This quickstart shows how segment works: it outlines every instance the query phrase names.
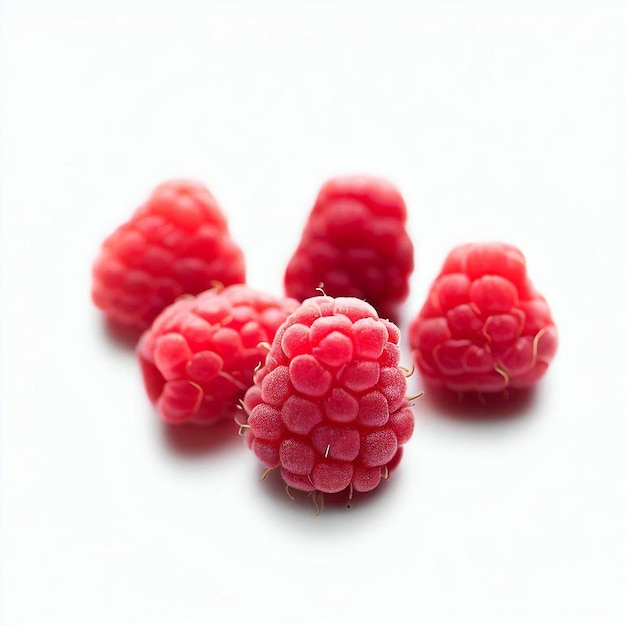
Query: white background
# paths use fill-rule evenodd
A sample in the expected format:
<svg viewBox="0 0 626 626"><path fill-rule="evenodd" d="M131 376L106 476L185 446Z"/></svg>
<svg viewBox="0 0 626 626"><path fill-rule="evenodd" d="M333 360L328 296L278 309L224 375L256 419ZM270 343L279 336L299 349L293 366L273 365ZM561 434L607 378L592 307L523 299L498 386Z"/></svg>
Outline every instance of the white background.
<svg viewBox="0 0 626 626"><path fill-rule="evenodd" d="M0 620L3 626L250 624L611 625L625 624L626 548L624 227L626 150L625 7L617 2L266 3L265 10L244 2L120 2L98 5L4 0L0 5L1 386L0 391ZM416 406L416 431L399 470L376 496L326 508L319 518L305 497L292 504L275 477L259 483L260 466L227 424L211 432L167 432L145 398L132 349L120 337L110 336L89 299L90 267L101 241L165 178L181 175L199 178L211 188L229 216L232 232L247 253L250 284L280 294L283 272L320 184L330 176L353 172L375 173L396 181L408 203L417 264L404 323L415 315L447 251L458 242L495 239L513 242L526 253L531 278L550 301L562 339L558 356L536 394L499 420L464 419L455 405L441 405L427 394Z"/></svg>

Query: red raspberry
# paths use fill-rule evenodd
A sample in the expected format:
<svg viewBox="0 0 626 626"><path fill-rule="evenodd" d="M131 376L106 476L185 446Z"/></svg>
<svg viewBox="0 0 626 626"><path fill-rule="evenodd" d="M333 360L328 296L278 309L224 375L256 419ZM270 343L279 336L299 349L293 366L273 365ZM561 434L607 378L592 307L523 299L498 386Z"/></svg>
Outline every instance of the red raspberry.
<svg viewBox="0 0 626 626"><path fill-rule="evenodd" d="M399 330L393 323L380 318L370 305L354 298L319 296L307 300L291 315L278 331L264 366L255 376L255 384L246 394L244 404L249 412L247 442L260 461L270 468L280 467L282 477L288 486L307 491L317 490L323 493L336 493L348 487L361 492L373 490L399 461L403 444L409 440L413 430L413 416L406 399L406 379L399 367Z"/></svg>
<svg viewBox="0 0 626 626"><path fill-rule="evenodd" d="M455 391L500 392L510 387L517 388L533 385L543 376L557 349L557 332L546 301L533 287L526 274L525 257L516 247L501 243L461 245L450 252L439 275L430 290L429 296L420 313L410 328L410 341L416 363L426 383L436 386L443 386Z"/></svg>
<svg viewBox="0 0 626 626"><path fill-rule="evenodd" d="M165 421L175 424L186 422L212 423L226 417L232 417L246 390L252 385L254 371L267 352L260 344L272 341L278 328L298 305L297 301L290 299L278 299L243 285L234 285L229 287L207 291L195 297L183 298L165 309L142 336L137 349L147 392Z"/></svg>
<svg viewBox="0 0 626 626"><path fill-rule="evenodd" d="M394 317L398 305L407 298L409 287L409 278L413 270L413 246L405 228L407 215L404 201L398 190L387 181L369 177L348 177L329 180L321 189L304 230L299 246L288 264L285 276L285 288L288 295L302 300L315 294L315 290L322 282L327 293L366 299L386 317Z"/></svg>
<svg viewBox="0 0 626 626"><path fill-rule="evenodd" d="M243 253L229 235L226 220L215 199L204 185L196 182L175 180L159 184L145 204L139 207L130 220L121 226L104 241L100 254L93 267L92 300L111 320L143 329L147 328L161 311L183 294L196 294L210 288L216 283L227 285L245 282L245 269Z"/></svg>

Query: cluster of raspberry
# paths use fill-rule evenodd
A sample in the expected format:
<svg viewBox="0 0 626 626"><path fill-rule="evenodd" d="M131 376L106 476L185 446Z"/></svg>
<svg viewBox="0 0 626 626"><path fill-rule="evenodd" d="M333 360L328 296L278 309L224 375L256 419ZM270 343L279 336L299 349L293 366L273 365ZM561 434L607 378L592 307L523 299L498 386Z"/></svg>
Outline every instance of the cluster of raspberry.
<svg viewBox="0 0 626 626"><path fill-rule="evenodd" d="M105 241L93 268L93 301L111 321L143 330L136 350L148 395L164 420L171 424L199 423L209 425L234 416L251 450L268 469L278 469L288 488L316 493L365 492L375 489L399 463L403 446L412 435L414 422L406 380L411 372L400 366L400 331L393 322L407 297L414 264L413 245L406 229L407 209L398 188L383 179L362 176L332 179L322 186L285 275L285 297L276 297L246 286L244 254L231 237L224 214L208 189L198 182L178 180L162 183L139 209ZM413 360L426 387L441 387L457 393L506 394L509 389L532 386L543 376L557 349L557 333L548 305L527 278L525 258L517 248L503 243L471 243L451 250L421 310L408 329Z"/></svg>

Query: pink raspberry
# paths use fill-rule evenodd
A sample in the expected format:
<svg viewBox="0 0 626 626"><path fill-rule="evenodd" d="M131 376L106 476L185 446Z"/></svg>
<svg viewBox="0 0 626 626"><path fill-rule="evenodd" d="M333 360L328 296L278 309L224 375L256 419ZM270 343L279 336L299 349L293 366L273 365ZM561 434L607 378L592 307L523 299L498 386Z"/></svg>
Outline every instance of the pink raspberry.
<svg viewBox="0 0 626 626"><path fill-rule="evenodd" d="M525 257L516 247L501 243L463 244L450 252L438 277L432 286L428 298L421 311L410 327L410 341L416 363L425 382L434 386L442 386L458 392L474 391L483 393L501 392L507 389L531 386L543 376L557 349L557 332L546 301L533 287L526 274Z"/></svg>
<svg viewBox="0 0 626 626"><path fill-rule="evenodd" d="M321 189L304 230L298 247L287 267L285 277L286 294L301 300L314 295L321 282L327 292L339 296L350 296L365 299L386 316L394 317L398 305L406 299L409 289L409 278L414 268L413 247L405 228L407 216L404 200L397 189L385 180L369 177L348 177L329 180Z"/></svg>
<svg viewBox="0 0 626 626"><path fill-rule="evenodd" d="M137 350L147 392L165 421L174 424L189 422L209 424L233 415L246 390L252 385L254 370L265 357L266 351L262 344L272 341L278 328L298 305L297 301L290 299L278 299L243 285L234 285L221 289L210 290L193 297L183 298L166 308L156 319L151 328L142 335Z"/></svg>
<svg viewBox="0 0 626 626"><path fill-rule="evenodd" d="M281 468L281 475L287 485L299 490L335 493L348 488L363 492L372 490L399 463L403 444L409 440L413 430L413 416L406 397L406 378L399 366L399 331L395 324L380 318L370 305L355 298L319 296L304 301L279 329L263 367L255 376L255 384L246 394L244 404L249 412L247 442L260 461L270 468Z"/></svg>
<svg viewBox="0 0 626 626"><path fill-rule="evenodd" d="M161 311L183 294L197 294L218 283L226 285L245 282L245 267L243 253L230 236L225 218L213 196L202 184L190 181L174 180L159 185L145 203L139 207L130 220L121 226L104 241L100 254L93 267L92 297L95 304L113 321L143 329L147 328Z"/></svg>

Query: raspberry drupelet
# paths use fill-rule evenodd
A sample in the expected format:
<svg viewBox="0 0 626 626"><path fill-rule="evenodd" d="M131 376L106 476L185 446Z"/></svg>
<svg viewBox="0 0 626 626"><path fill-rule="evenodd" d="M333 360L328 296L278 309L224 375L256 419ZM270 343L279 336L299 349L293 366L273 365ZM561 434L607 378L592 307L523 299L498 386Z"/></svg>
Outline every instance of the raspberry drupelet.
<svg viewBox="0 0 626 626"><path fill-rule="evenodd" d="M144 204L138 208L130 220L115 230L104 242L93 268L92 299L111 321L145 330L165 307L184 294L196 294L208 289L217 283L227 285L245 282L245 265L242 251L229 234L226 219L216 201L207 188L198 182L182 180L172 180L159 185Z"/></svg>
<svg viewBox="0 0 626 626"><path fill-rule="evenodd" d="M414 267L412 243L406 231L407 212L404 200L398 190L390 183L382 179L362 176L331 179L321 188L304 230L298 247L287 267L285 277L286 294L301 300L314 295L321 282L327 292L339 296L351 296L367 300L384 316L394 318L398 307L408 296L409 279Z"/></svg>
<svg viewBox="0 0 626 626"><path fill-rule="evenodd" d="M193 297L182 298L164 310L140 339L137 351L148 395L165 421L172 424L191 423L209 424L233 416L247 389L252 385L254 370L264 358L267 351L266 344L272 341L277 330L299 303L289 298L278 299L243 285L233 285L222 289L215 288Z"/></svg>
<svg viewBox="0 0 626 626"><path fill-rule="evenodd" d="M248 415L247 443L260 461L269 468L279 468L286 485L299 490L335 493L347 489L363 492L374 490L400 460L402 448L413 432L414 418L405 395L407 387L405 373L399 367L399 330L393 323L380 318L370 305L355 298L319 296L305 300L288 318L278 331L264 365L255 375L255 385L246 393L244 405Z"/></svg>
<svg viewBox="0 0 626 626"><path fill-rule="evenodd" d="M517 248L503 243L478 243L459 246L450 252L439 275L430 289L428 298L421 311L410 327L410 340L415 362L425 383L459 392L495 393L533 385L544 375L557 349L557 331L545 299L535 290L527 276L525 258Z"/></svg>

